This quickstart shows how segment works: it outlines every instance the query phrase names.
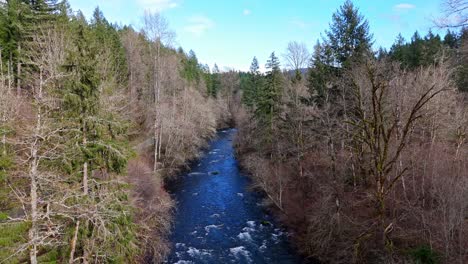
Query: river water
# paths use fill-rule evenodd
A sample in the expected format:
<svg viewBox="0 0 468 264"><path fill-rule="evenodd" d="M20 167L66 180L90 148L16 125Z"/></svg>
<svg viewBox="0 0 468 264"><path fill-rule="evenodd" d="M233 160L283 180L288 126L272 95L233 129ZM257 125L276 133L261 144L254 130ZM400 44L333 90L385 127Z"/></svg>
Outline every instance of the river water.
<svg viewBox="0 0 468 264"><path fill-rule="evenodd" d="M191 171L181 177L176 183L172 183L170 190L177 202L177 211L175 217L175 224L171 238L173 250L165 263L214 263L218 264L227 263L301 263L301 260L289 245L286 232L275 225L271 215L264 211L260 205L261 197L257 194L248 191L249 179L241 173L233 151L232 140L237 130L231 129L218 132L217 136L211 143L203 157L191 167Z"/></svg>

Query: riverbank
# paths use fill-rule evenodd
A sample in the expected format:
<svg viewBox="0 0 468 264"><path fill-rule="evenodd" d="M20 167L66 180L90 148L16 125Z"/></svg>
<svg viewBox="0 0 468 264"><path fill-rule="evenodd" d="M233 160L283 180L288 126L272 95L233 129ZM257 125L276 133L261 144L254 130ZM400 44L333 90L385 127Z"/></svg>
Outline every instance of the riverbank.
<svg viewBox="0 0 468 264"><path fill-rule="evenodd" d="M165 129L161 141L161 158L158 163L159 168L155 174L153 170L154 145L151 128L143 123L135 134L139 136L131 140L136 156L129 161L126 180L131 186L129 194L134 208L133 217L139 229L137 234L140 247L143 251L136 261L140 263L160 263L164 261L171 249L172 245L168 239L174 219L175 204L167 190L167 183L189 168L191 163L199 158L202 151L208 146L208 142L215 136L218 127L226 127L230 120L230 116L223 106L223 101L206 98L196 90L189 88L183 93L183 97L178 100L185 102L198 102L194 104L182 104L180 111L185 115L174 115L172 119L165 119ZM176 112L177 108L171 110ZM145 131L141 136L141 131Z"/></svg>

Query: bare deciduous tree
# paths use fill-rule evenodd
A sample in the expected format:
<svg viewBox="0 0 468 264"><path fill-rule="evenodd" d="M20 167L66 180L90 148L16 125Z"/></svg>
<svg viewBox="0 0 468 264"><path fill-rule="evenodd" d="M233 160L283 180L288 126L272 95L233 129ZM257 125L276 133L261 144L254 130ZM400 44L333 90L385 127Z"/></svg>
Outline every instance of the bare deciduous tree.
<svg viewBox="0 0 468 264"><path fill-rule="evenodd" d="M29 262L33 264L38 263L38 253L42 246L56 246L60 244L59 238L63 232L63 225L53 218L56 213L53 204L58 202L61 192L61 181L52 171L45 168L44 163L51 162L60 158L61 129L52 115L57 109L58 101L53 95L57 83L63 75L59 69L63 62L66 42L62 31L56 28L40 29L32 36L33 40L24 52L28 54L28 59L23 62L29 66L30 71L25 81L32 89L31 97L32 102L25 105L28 110L22 112L23 118L29 119L27 123L22 124L21 131L17 134L18 138L14 143L18 152L20 168L18 175L28 179L29 186L26 191L11 187L18 200L22 205L24 212L24 217L9 220L13 222L24 221L31 223L28 233L28 242L16 250L15 255L27 250L29 251Z"/></svg>
<svg viewBox="0 0 468 264"><path fill-rule="evenodd" d="M307 67L310 58L310 54L305 43L299 43L295 41L291 42L289 42L285 54L283 54L283 56L287 63L286 65L291 69L295 71L297 71Z"/></svg>
<svg viewBox="0 0 468 264"><path fill-rule="evenodd" d="M154 109L155 113L154 118L154 165L153 170L155 173L158 169L158 164L160 156L162 129L160 110L161 85L161 51L162 45L168 46L174 38L174 33L169 30L169 26L167 20L159 13L153 13L146 11L144 18L144 25L146 36L151 41L154 46L152 50L154 55L153 88Z"/></svg>
<svg viewBox="0 0 468 264"><path fill-rule="evenodd" d="M443 9L445 16L436 20L435 23L438 27L456 27L460 28L468 25L468 0L444 0L443 4Z"/></svg>
<svg viewBox="0 0 468 264"><path fill-rule="evenodd" d="M424 116L424 109L437 98L450 91L450 73L448 69L442 66L438 68L434 67L414 73L401 72L397 66L368 61L364 66L354 68L352 76L356 99L356 116L350 121L354 130L353 138L362 144L362 148L357 148L365 152L365 165L372 178L374 189L374 195L377 205L377 210L381 227L381 233L382 242L385 242L385 234L393 223L386 223L385 219L386 211L385 201L387 196L407 171L408 167L399 168L397 173L394 173L401 155L405 151L410 140L411 135L414 131L415 124ZM412 94L411 98L404 103L398 100L399 96L395 93ZM357 153L360 157L363 153Z"/></svg>

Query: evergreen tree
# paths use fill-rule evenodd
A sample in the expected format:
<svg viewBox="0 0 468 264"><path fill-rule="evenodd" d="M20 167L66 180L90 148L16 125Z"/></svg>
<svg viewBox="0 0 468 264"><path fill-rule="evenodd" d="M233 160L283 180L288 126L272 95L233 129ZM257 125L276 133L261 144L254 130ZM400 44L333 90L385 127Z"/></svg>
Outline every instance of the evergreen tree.
<svg viewBox="0 0 468 264"><path fill-rule="evenodd" d="M468 92L468 29L462 29L460 39L460 49L459 54L457 58L458 70L457 68L456 78L456 82L458 87L460 91L467 92Z"/></svg>
<svg viewBox="0 0 468 264"><path fill-rule="evenodd" d="M397 39L390 49L389 56L392 60L400 62L403 68L414 69L421 66L427 66L433 64L437 62L437 57L442 49L444 44L441 39L439 35L434 35L430 30L424 38L421 38L417 30L413 35L410 42L406 43L401 34L397 37ZM453 42L452 36L448 36L447 41ZM452 43L448 45L454 45Z"/></svg>
<svg viewBox="0 0 468 264"><path fill-rule="evenodd" d="M308 73L307 86L311 97L309 102L313 102L319 105L322 105L326 95L327 86L331 78L332 68L329 64L331 60L330 55L330 50L326 47L322 45L317 40L317 44L314 47L314 51L311 62L311 66Z"/></svg>
<svg viewBox="0 0 468 264"><path fill-rule="evenodd" d="M406 61L408 56L407 51L406 44L405 40L401 34L398 34L398 35L393 45L391 46L389 54L392 59L398 61L407 63L407 61Z"/></svg>
<svg viewBox="0 0 468 264"><path fill-rule="evenodd" d="M259 66L258 61L256 57L254 57L251 64L249 73L248 73L246 81L243 84L242 88L243 92L242 96L242 100L244 104L252 109L255 107L257 98L257 94L259 89L262 85L261 80L262 82L262 77L260 72L259 70Z"/></svg>
<svg viewBox="0 0 468 264"><path fill-rule="evenodd" d="M120 81L126 77L128 69L126 60L125 51L121 42L117 29L108 22L98 6L93 13L93 17L90 24L93 44L97 49L98 62L97 67L102 82L106 82L106 80Z"/></svg>
<svg viewBox="0 0 468 264"><path fill-rule="evenodd" d="M280 63L274 52L272 52L265 66L267 70L265 79L265 83L259 90L257 96L257 107L255 113L259 121L264 125L270 129L273 124L273 120L278 112L279 108L279 104L281 97L281 89L283 81L282 74L280 68Z"/></svg>
<svg viewBox="0 0 468 264"><path fill-rule="evenodd" d="M443 43L445 45L452 49L458 48L459 47L458 42L458 38L456 34L449 29L448 29L444 38Z"/></svg>
<svg viewBox="0 0 468 264"><path fill-rule="evenodd" d="M197 57L194 51L190 50L188 55L183 61L183 67L181 75L187 80L190 82L196 82L198 83L200 79L200 75L199 64Z"/></svg>
<svg viewBox="0 0 468 264"><path fill-rule="evenodd" d="M97 50L93 44L91 33L87 27L79 22L74 30L74 42L76 49L70 51L68 57L67 69L69 73L69 77L65 83L64 92L64 107L66 119L70 127L74 128L75 133L69 142L70 150L76 152L73 156L74 158L67 163L71 172L75 171L77 172L82 171L84 193L88 193L88 185L87 181L89 172L96 169L105 169L111 172L121 172L126 164L125 151L115 138L123 131L118 121L103 117L104 109L100 109L100 92L99 87L100 79L96 67L96 62ZM75 146L79 146L78 150Z"/></svg>
<svg viewBox="0 0 468 264"><path fill-rule="evenodd" d="M346 2L333 14L332 21L330 25L330 30L326 32L326 38L325 43L330 46L334 59L334 64L342 67L347 65L350 61L351 58L358 59L371 51L372 41L373 36L369 32L369 26L368 22L360 13L350 0L346 0Z"/></svg>
<svg viewBox="0 0 468 264"><path fill-rule="evenodd" d="M3 49L2 53L4 61L8 61L11 69L15 76L18 96L21 92L21 81L24 69L23 68L28 62L26 61L28 57L34 56L34 54L26 54L23 50L28 50L28 46L32 41L32 36L41 29L54 26L61 8L66 5L66 1L58 3L56 0L28 0L10 0L5 2L0 3L0 44Z"/></svg>
<svg viewBox="0 0 468 264"><path fill-rule="evenodd" d="M441 39L439 35L434 35L430 30L426 36L425 35L423 46L423 50L422 54L423 54L421 61L421 65L425 66L430 65L436 63L437 57L437 56L440 52L442 50L443 44Z"/></svg>
<svg viewBox="0 0 468 264"><path fill-rule="evenodd" d="M99 50L95 44L93 31L82 19L72 20L73 48L68 53L66 64L67 77L62 91L63 95L63 111L62 116L64 125L67 129L64 162L66 170L76 181L80 183L83 194L83 199L76 202L82 207L95 206L105 204L105 208L109 211L109 216L100 211L95 217L102 220L109 230L122 234L105 243L99 243L102 239L99 235L99 226L95 226L90 218L79 218L75 220L84 222L80 227L77 223L75 230L80 229L79 236L80 243L76 245L78 252L82 252L84 257L94 254L100 253L106 256L130 255L134 247L120 248L118 252L113 252L115 246L125 245L126 241L131 238L132 227L129 216L125 215L126 207L125 195L119 195L112 201L103 200L103 188L108 188L109 193L122 194L119 186L109 186L92 176L92 172L99 171L105 175L123 172L130 154L126 145L126 124L117 117L117 113L111 113L101 99L103 95L100 86L102 78L98 70L98 54Z"/></svg>
<svg viewBox="0 0 468 264"><path fill-rule="evenodd" d="M208 84L207 83L208 95L213 97L216 98L217 94L221 87L220 78L220 71L217 65L218 64L215 64L211 75L211 81L208 86Z"/></svg>

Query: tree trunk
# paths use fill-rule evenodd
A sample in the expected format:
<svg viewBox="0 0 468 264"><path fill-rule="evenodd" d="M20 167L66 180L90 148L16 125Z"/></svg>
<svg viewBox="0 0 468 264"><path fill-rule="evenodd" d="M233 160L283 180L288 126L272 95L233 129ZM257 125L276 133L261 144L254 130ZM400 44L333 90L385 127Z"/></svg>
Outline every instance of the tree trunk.
<svg viewBox="0 0 468 264"><path fill-rule="evenodd" d="M19 45L18 48L18 53L17 70L17 96L21 96L21 62L19 58L20 58L21 54L21 45Z"/></svg>
<svg viewBox="0 0 468 264"><path fill-rule="evenodd" d="M0 70L1 80L0 86L2 90L1 91L2 95L5 95L9 92L5 91L5 80L3 72L3 68L2 53L0 48ZM6 154L6 133L3 133L2 136L2 155L5 156ZM2 109L0 108L2 112L2 116L1 118L2 124L5 124L7 119L6 115L7 109ZM9 100L5 98L5 99L2 98L2 100L3 100Z"/></svg>
<svg viewBox="0 0 468 264"><path fill-rule="evenodd" d="M77 239L80 223L79 219L76 224L73 238L71 242L71 249L70 253L69 264L73 264L74 262L74 256L76 248Z"/></svg>
<svg viewBox="0 0 468 264"><path fill-rule="evenodd" d="M89 191L88 190L88 162L89 161L85 160L83 166L83 177L82 181L83 187L83 194L87 196ZM87 142L87 137L86 124L84 124L83 127L83 139L82 144L83 142L83 147L86 148Z"/></svg>
<svg viewBox="0 0 468 264"><path fill-rule="evenodd" d="M30 260L31 264L37 264L37 243L39 239L38 236L38 228L37 223L39 219L37 207L38 207L38 186L37 182L39 175L38 176L39 158L38 153L39 149L40 135L42 127L42 109L41 105L42 101L42 95L43 83L42 68L40 68L40 74L39 89L36 93L35 99L38 104L38 110L37 114L36 125L33 137L33 142L31 146L31 160L29 176L30 178L30 195L31 217L31 227L29 230L28 235L30 246Z"/></svg>
<svg viewBox="0 0 468 264"><path fill-rule="evenodd" d="M37 249L38 231L37 227L38 215L37 207L38 201L37 187L38 171L38 165L39 161L37 153L38 151L38 138L41 127L41 115L40 110L37 116L37 121L33 143L31 147L31 160L29 176L30 178L30 196L31 218L31 226L29 230L30 256L30 260L31 264L37 264Z"/></svg>
<svg viewBox="0 0 468 264"><path fill-rule="evenodd" d="M157 48L156 46L155 68L154 77L155 75L154 86L154 105L155 109L154 130L154 140L155 144L154 149L154 166L153 170L155 174L158 168L158 163L160 156L159 157L160 141L160 107L159 103L160 99L160 77L159 73L160 69L160 41L158 38L156 41Z"/></svg>
<svg viewBox="0 0 468 264"><path fill-rule="evenodd" d="M37 224L38 217L37 208L38 197L37 194L37 147L35 143L34 143L32 151L32 162L30 172L30 190L31 222L31 226L29 230L29 237L30 249L29 253L30 257L30 264L37 264L37 246L36 244L38 235Z"/></svg>

